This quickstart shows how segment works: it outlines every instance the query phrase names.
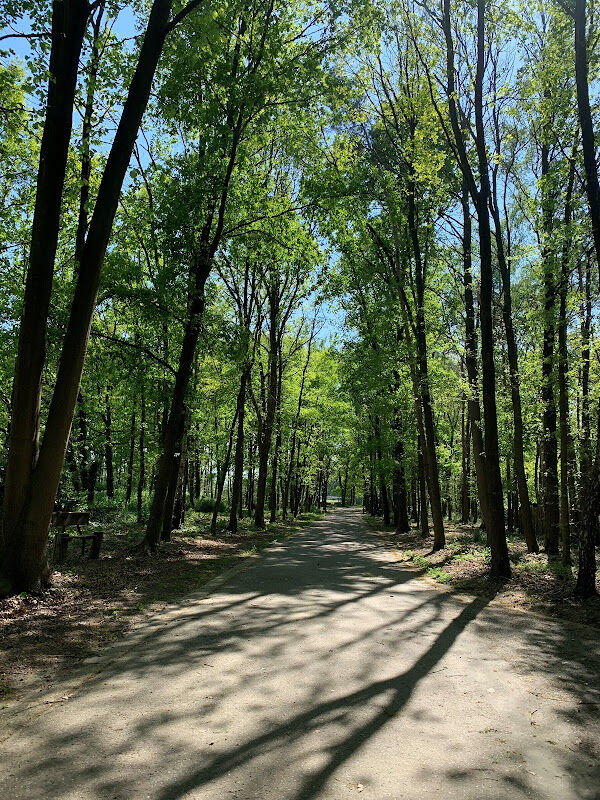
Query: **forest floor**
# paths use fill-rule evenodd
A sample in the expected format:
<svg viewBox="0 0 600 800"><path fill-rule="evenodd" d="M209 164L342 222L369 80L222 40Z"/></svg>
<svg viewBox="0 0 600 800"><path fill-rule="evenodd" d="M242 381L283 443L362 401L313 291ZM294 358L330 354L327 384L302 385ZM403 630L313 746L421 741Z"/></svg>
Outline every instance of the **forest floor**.
<svg viewBox="0 0 600 800"><path fill-rule="evenodd" d="M184 526L172 535L171 541L162 543L158 557L137 552L133 548L143 535L143 526L114 521L96 526L106 531L100 560L83 559L75 543L70 546L66 563L54 569L51 588L38 596L25 594L0 601L0 708L17 703L24 691L42 691L50 686L61 672L67 671L83 659L97 654L112 642L123 636L144 618L193 591L239 562L319 518L320 514L302 514L294 522L269 524L265 530L256 529L249 518L241 519L239 534L233 535L225 531L226 517L221 514L217 535L211 536L209 532L211 514L193 512L187 514Z"/></svg>
<svg viewBox="0 0 600 800"><path fill-rule="evenodd" d="M388 543L394 550L399 561L420 570L424 580L432 580L453 590L480 597L495 596L495 600L517 610L525 610L584 624L600 629L600 596L583 602L574 596L576 577L577 551L573 553L574 569L562 566L560 557L549 556L545 553L528 554L522 536L509 533L508 544L512 570L512 579L501 583L490 582L487 576L491 552L485 544L485 533L477 526L445 523L446 548L432 553L432 535L424 541L415 525L406 534L397 534L393 528L384 526L379 518L366 517L369 525L383 535ZM597 587L600 593L600 578Z"/></svg>

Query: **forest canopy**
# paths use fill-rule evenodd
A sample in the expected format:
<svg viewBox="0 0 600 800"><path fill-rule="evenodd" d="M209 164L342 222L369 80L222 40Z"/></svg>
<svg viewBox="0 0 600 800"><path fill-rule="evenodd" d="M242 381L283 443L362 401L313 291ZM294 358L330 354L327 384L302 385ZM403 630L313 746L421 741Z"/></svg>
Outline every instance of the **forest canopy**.
<svg viewBox="0 0 600 800"><path fill-rule="evenodd" d="M444 549L449 525L486 538L489 577L508 579L514 544L559 560L582 597L595 595L600 503L600 353L597 336L600 260L600 189L597 152L599 47L596 0L231 0L220 2L70 0L11 2L0 8L0 482L3 510L0 544L0 595L41 591L51 582L53 512L86 511L100 516L109 510L140 528L134 551L160 560L161 548L191 509L213 512L209 526L235 533L245 517L258 529L337 502L360 506L400 535L413 530L436 551Z"/></svg>

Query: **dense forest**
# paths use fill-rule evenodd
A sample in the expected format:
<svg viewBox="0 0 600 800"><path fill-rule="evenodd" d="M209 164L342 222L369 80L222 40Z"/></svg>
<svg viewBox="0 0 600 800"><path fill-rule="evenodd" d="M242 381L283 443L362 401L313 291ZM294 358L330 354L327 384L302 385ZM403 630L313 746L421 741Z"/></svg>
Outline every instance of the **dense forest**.
<svg viewBox="0 0 600 800"><path fill-rule="evenodd" d="M113 509L145 526L134 550L160 560L161 548L191 509L213 510L211 525L236 533L240 519L251 518L256 529L326 506L328 496L363 509L400 533L414 528L440 551L448 524L461 523L486 534L491 579L510 576L509 537L561 560L583 598L596 594L596 549L600 535L600 352L597 335L600 258L600 186L596 140L600 57L597 3L584 0L215 0L147 0L133 4L112 0L5 0L0 11L0 262L0 483L4 513L0 546L0 595L41 591L51 580L50 523L54 511Z"/></svg>

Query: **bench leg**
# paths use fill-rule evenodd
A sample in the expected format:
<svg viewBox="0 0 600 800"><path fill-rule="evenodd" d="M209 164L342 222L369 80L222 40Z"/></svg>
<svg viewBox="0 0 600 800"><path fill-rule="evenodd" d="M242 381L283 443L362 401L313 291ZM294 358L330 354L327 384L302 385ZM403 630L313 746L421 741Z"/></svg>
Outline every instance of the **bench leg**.
<svg viewBox="0 0 600 800"><path fill-rule="evenodd" d="M90 551L89 556L90 559L98 559L100 555L101 546L104 534L103 531L94 531L93 537Z"/></svg>

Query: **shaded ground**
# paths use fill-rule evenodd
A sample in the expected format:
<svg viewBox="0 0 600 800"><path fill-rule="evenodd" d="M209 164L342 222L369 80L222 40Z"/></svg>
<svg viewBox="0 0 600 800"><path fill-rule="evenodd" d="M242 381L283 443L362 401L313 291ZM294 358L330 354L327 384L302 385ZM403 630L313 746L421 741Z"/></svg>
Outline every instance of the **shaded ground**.
<svg viewBox="0 0 600 800"><path fill-rule="evenodd" d="M489 596L492 592L497 600L513 608L531 611L600 628L600 597L581 601L573 596L576 579L576 565L572 570L563 566L559 557L549 557L546 553L528 554L522 536L509 534L508 543L513 577L507 582L491 584L487 577L491 553L485 545L485 533L475 526L445 523L446 549L431 553L433 537L423 540L417 527L412 527L408 533L398 534L391 528L386 528L378 517L366 517L369 525L383 535L386 541L396 552L399 561L420 569L426 577L455 590L479 596ZM596 582L600 593L600 571ZM577 563L577 553L572 559Z"/></svg>
<svg viewBox="0 0 600 800"><path fill-rule="evenodd" d="M278 523L258 532L247 518L241 521L239 534L234 536L220 529L215 537L209 536L210 514L190 513L181 532L173 534L172 541L162 543L159 556L135 553L132 546L141 538L143 530L139 525L107 524L98 525L109 534L104 539L101 558L95 561L83 559L74 542L70 545L67 563L54 572L52 588L40 596L25 595L0 601L0 705L16 702L24 690L44 690L64 670L69 669L83 658L96 655L150 613L187 594L245 558L316 519L319 515L303 514L292 524Z"/></svg>
<svg viewBox="0 0 600 800"><path fill-rule="evenodd" d="M461 599L420 581L415 571L403 569L355 511L336 511L250 562L210 596L190 597L177 608L147 620L74 680L18 713L0 713L0 796L18 800L230 800L341 800L358 796L372 800L419 800L434 797L468 800L596 800L600 799L599 707L600 645L595 631L526 614L509 614L487 598Z"/></svg>

